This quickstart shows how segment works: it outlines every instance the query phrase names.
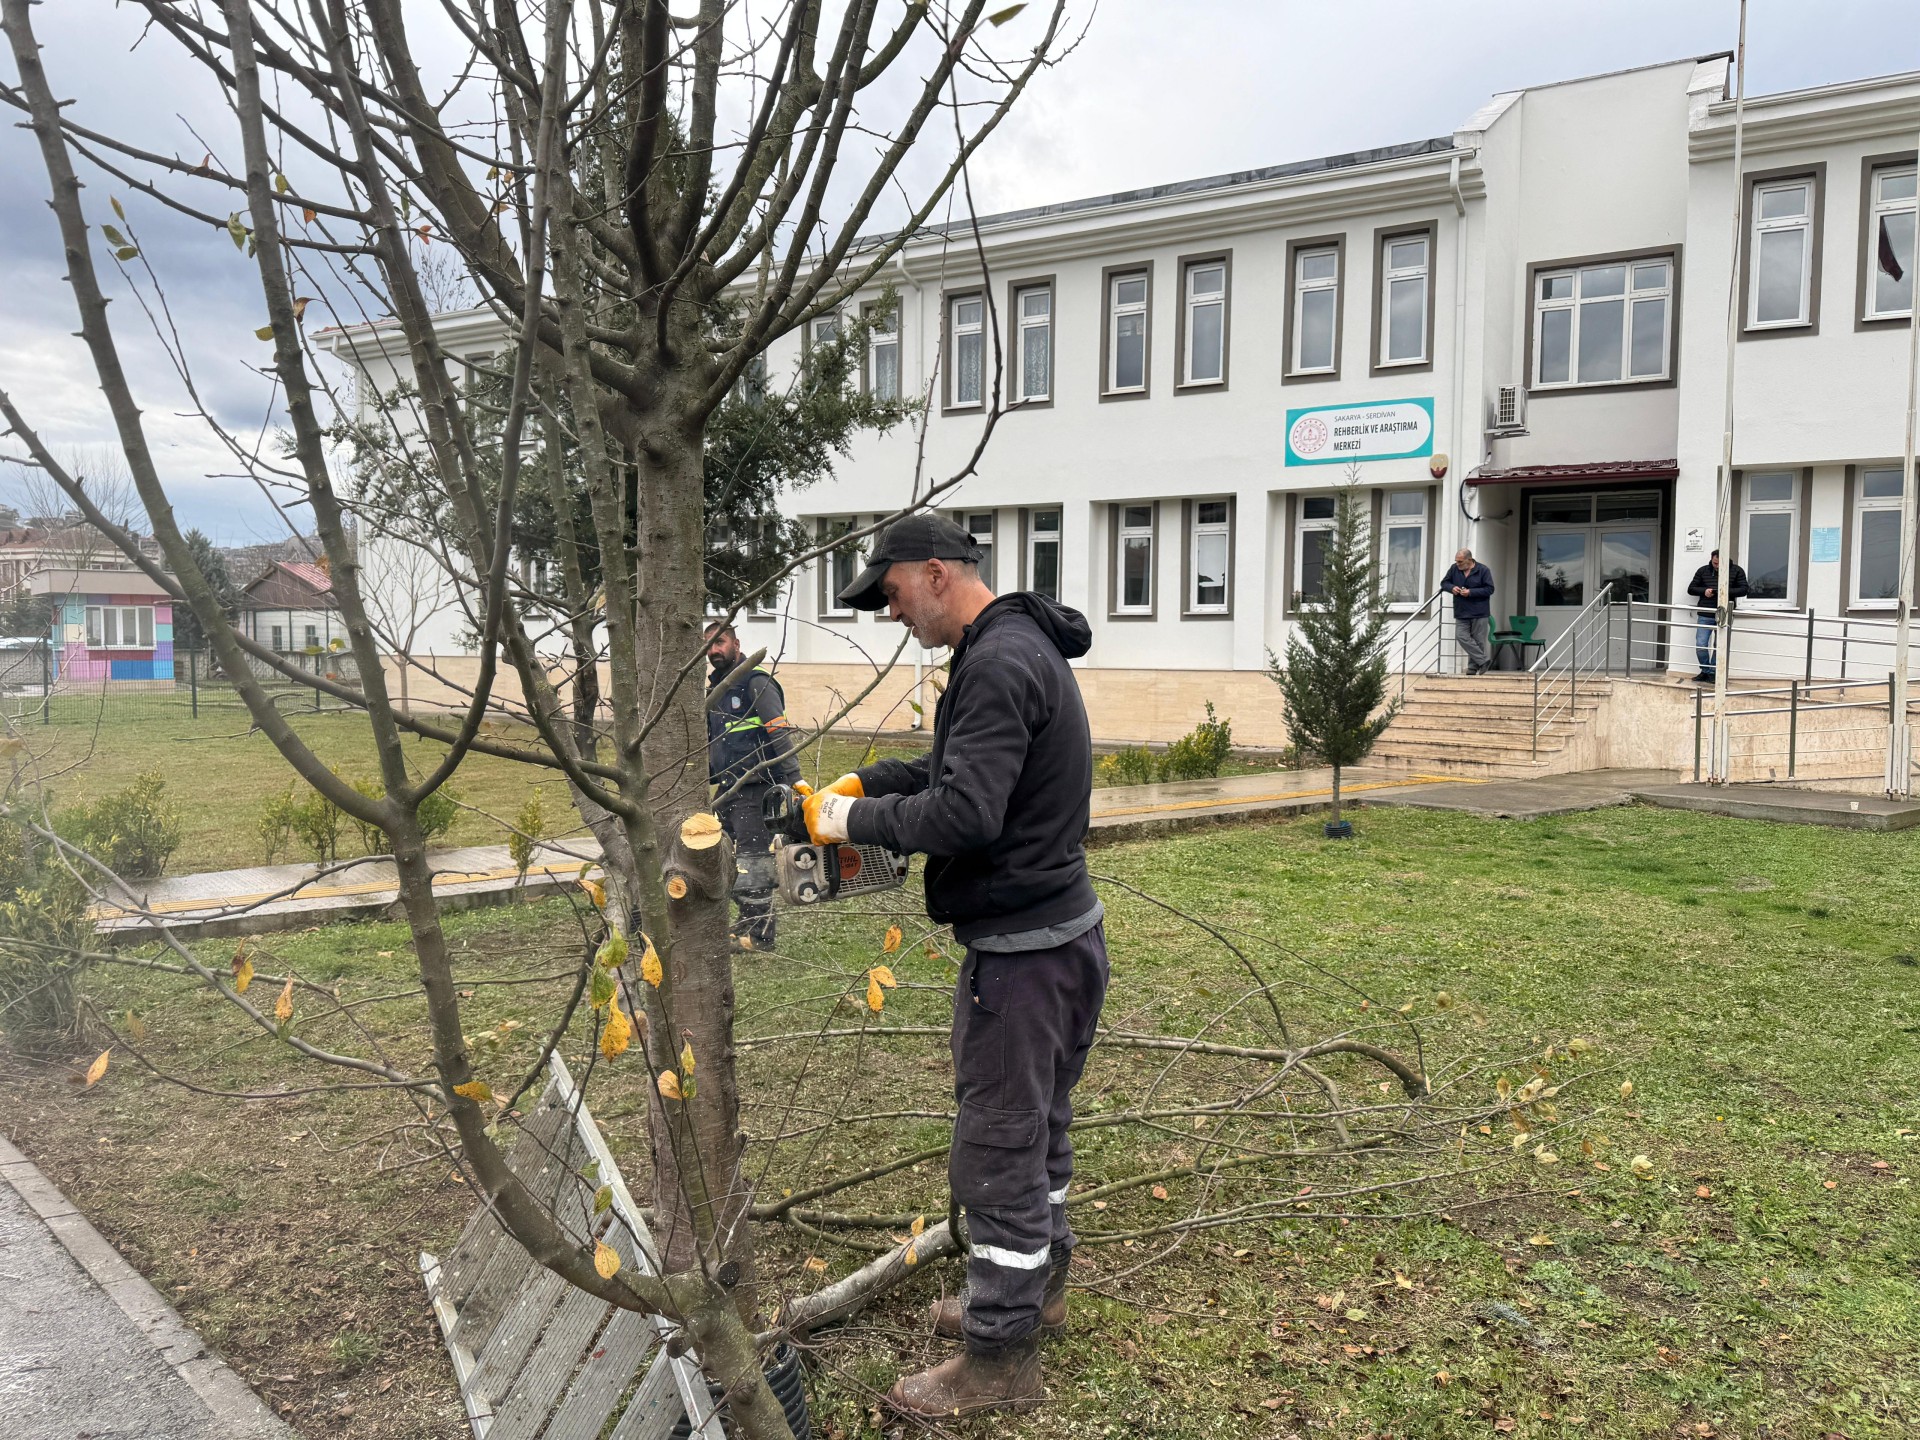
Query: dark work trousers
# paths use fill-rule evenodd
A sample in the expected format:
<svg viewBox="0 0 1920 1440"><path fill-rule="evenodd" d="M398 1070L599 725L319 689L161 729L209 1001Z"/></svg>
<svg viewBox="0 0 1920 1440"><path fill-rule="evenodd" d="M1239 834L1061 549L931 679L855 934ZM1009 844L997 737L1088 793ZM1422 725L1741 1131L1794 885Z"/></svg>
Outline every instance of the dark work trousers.
<svg viewBox="0 0 1920 1440"><path fill-rule="evenodd" d="M1098 926L1064 945L1043 950L999 953L969 949L956 988L952 1042L958 1112L950 1155L950 1184L967 1213L968 1254L965 1331L970 1351L991 1354L1037 1329L1050 1262L1064 1263L1074 1242L1064 1207L1072 1172L1071 1093L1083 1070L1106 992L1109 970L1102 925Z"/></svg>
<svg viewBox="0 0 1920 1440"><path fill-rule="evenodd" d="M749 939L756 948L772 948L776 935L773 899L777 877L771 837L765 823L761 802L769 786L749 783L734 793L720 806L719 818L735 850L737 872L732 894L740 916L733 928L734 936Z"/></svg>

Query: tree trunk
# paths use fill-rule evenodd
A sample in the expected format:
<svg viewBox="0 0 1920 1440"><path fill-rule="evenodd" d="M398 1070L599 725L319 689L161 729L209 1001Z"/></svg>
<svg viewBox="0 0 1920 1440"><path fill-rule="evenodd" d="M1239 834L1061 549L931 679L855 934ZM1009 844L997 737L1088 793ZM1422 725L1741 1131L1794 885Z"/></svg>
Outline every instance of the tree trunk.
<svg viewBox="0 0 1920 1440"><path fill-rule="evenodd" d="M1341 783L1342 767L1336 764L1332 768L1333 773L1332 784L1332 823L1336 826L1341 822Z"/></svg>

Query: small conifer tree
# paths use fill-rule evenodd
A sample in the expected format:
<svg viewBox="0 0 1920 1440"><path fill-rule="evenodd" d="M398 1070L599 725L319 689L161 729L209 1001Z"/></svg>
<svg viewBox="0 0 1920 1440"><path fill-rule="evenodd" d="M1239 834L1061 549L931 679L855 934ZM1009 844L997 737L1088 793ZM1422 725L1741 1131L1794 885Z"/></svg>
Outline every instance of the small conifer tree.
<svg viewBox="0 0 1920 1440"><path fill-rule="evenodd" d="M1303 758L1311 755L1333 769L1332 824L1339 825L1342 771L1364 760L1397 711L1398 703L1386 704L1388 661L1380 646L1386 626L1368 527L1361 511L1355 466L1337 500L1335 524L1327 536L1320 593L1300 600L1297 626L1287 643L1285 663L1268 650L1268 674L1284 696L1290 740Z"/></svg>

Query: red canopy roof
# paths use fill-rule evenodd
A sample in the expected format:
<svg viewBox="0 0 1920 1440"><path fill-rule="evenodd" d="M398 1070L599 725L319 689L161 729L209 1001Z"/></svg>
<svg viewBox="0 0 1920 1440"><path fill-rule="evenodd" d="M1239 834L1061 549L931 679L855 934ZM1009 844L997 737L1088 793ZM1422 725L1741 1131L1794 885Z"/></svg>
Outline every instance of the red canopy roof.
<svg viewBox="0 0 1920 1440"><path fill-rule="evenodd" d="M1511 467L1478 471L1465 477L1465 483L1474 486L1498 484L1561 485L1628 481L1657 481L1675 479L1678 473L1678 459L1613 461Z"/></svg>

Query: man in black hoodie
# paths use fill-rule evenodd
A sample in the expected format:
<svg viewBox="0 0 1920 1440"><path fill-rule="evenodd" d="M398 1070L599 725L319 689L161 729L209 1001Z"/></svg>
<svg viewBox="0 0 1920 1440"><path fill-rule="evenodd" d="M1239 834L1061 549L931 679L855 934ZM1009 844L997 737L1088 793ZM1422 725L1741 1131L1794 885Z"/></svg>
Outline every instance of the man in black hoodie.
<svg viewBox="0 0 1920 1440"><path fill-rule="evenodd" d="M816 843L846 840L925 854L927 912L968 946L955 993L952 1048L958 1111L950 1153L950 1183L967 1211L968 1269L965 1295L934 1307L935 1330L966 1341L961 1354L896 1384L888 1399L900 1411L931 1418L1037 1406L1043 1399L1037 1338L1064 1329L1067 1265L1074 1240L1063 1208L1071 1178L1070 1101L1094 1035L1108 980L1102 909L1087 874L1083 846L1089 818L1092 758L1088 720L1068 660L1087 651L1091 633L1084 616L1035 593L995 596L978 575L979 552L966 530L935 516L914 514L881 533L865 570L838 598L855 609L888 609L924 646L952 648L947 687L936 706L932 751L915 761L884 760L843 778L807 801L807 820Z"/></svg>
<svg viewBox="0 0 1920 1440"><path fill-rule="evenodd" d="M1700 667L1694 683L1711 684L1717 680L1716 655L1718 589L1720 582L1720 550L1714 549L1706 566L1698 567L1687 592L1697 599L1696 655ZM1727 597L1730 609L1750 593L1749 579L1743 568L1736 563L1732 565Z"/></svg>

